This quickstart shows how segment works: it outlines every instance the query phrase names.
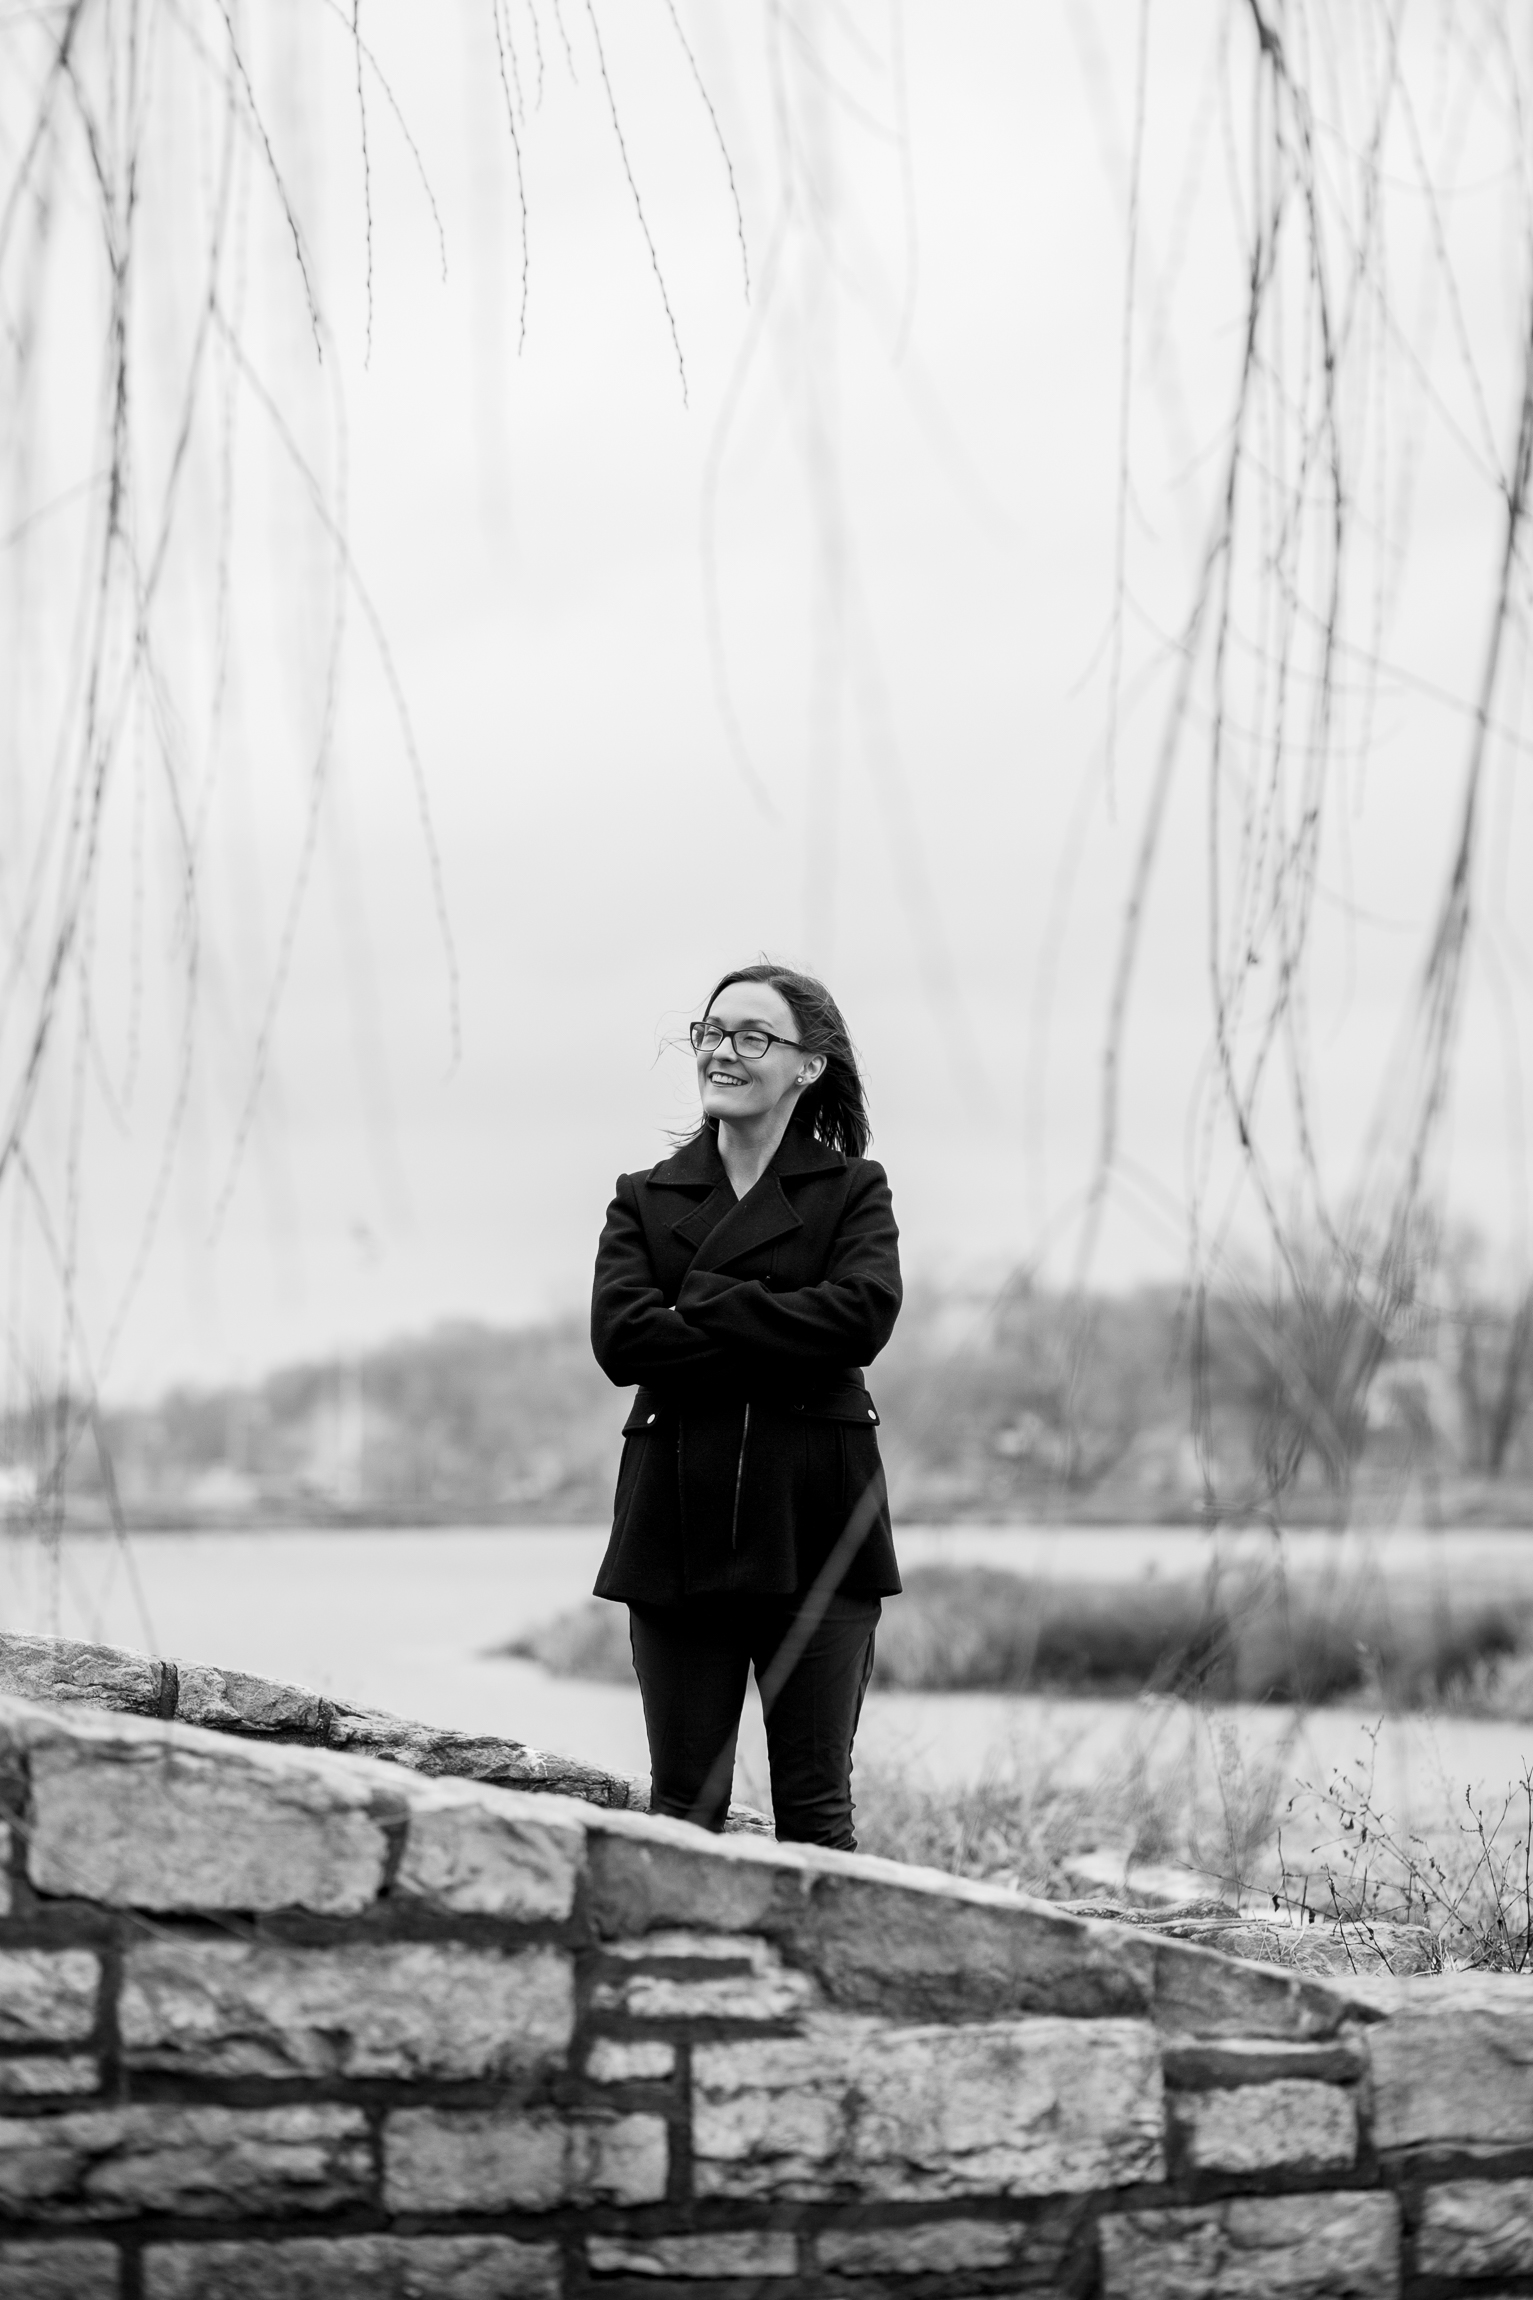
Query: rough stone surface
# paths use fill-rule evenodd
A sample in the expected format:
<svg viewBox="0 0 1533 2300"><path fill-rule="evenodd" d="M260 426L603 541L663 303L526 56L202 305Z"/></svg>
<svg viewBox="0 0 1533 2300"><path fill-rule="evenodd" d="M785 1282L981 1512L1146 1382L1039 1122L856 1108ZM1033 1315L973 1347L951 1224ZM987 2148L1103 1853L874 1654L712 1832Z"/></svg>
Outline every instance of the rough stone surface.
<svg viewBox="0 0 1533 2300"><path fill-rule="evenodd" d="M1299 1926L1255 1919L1201 1918L1167 1924L1160 1929L1195 1945L1254 1962L1278 1964L1299 1972L1342 1978L1372 1974L1407 1975L1437 1971L1441 1962L1437 1940L1428 1927L1414 1925L1317 1923Z"/></svg>
<svg viewBox="0 0 1533 2300"><path fill-rule="evenodd" d="M155 2245L145 2249L143 2279L144 2300L556 2300L560 2289L559 2256L554 2246L501 2237L373 2237Z"/></svg>
<svg viewBox="0 0 1533 2300"><path fill-rule="evenodd" d="M512 1741L436 1728L381 1713L336 1704L329 1717L328 1743L331 1748L375 1756L432 1777L453 1776L520 1790L568 1795L599 1806L626 1809L632 1792L628 1779Z"/></svg>
<svg viewBox="0 0 1533 2300"><path fill-rule="evenodd" d="M385 2199L391 2212L443 2213L460 2211L551 2210L563 2205L641 2204L659 2201L665 2194L668 2156L665 2122L651 2114L568 2119L551 2112L510 2113L500 2110L403 2109L387 2118L384 2135Z"/></svg>
<svg viewBox="0 0 1533 2300"><path fill-rule="evenodd" d="M269 1910L290 1907L337 1915L359 1911L375 1898L384 1876L388 1843L371 1807L377 1794L368 1779L317 1753L214 1740L184 1727L79 1716L65 1733L23 1711L31 1752L33 1819L27 1873L38 1892L157 1910Z"/></svg>
<svg viewBox="0 0 1533 2300"><path fill-rule="evenodd" d="M100 1976L99 1958L86 1950L0 1949L0 2044L21 2045L78 2042L89 2036L95 2024Z"/></svg>
<svg viewBox="0 0 1533 2300"><path fill-rule="evenodd" d="M283 1735L298 1739L318 1739L323 1735L326 1704L310 1689L204 1665L178 1663L177 1720L191 1725L253 1735Z"/></svg>
<svg viewBox="0 0 1533 2300"><path fill-rule="evenodd" d="M344 2208L365 2200L371 2181L371 2156L362 2112L337 2105L297 2105L255 2110L146 2104L25 2118L0 2118L0 2216L41 2220L111 2219L152 2212L204 2217L307 2214Z"/></svg>
<svg viewBox="0 0 1533 2300"><path fill-rule="evenodd" d="M1468 2278L1533 2275L1533 2178L1498 2182L1462 2180L1429 2187L1424 2193L1416 2242L1416 2267L1419 2275Z"/></svg>
<svg viewBox="0 0 1533 2300"><path fill-rule="evenodd" d="M65 2239L52 2243L0 2242L0 2293L8 2300L116 2300L120 2290L118 2254L114 2246L94 2240Z"/></svg>
<svg viewBox="0 0 1533 2300"><path fill-rule="evenodd" d="M1394 2300L1399 2291L1399 2207L1393 2194L1332 2192L1297 2196L1240 2197L1204 2208L1155 2210L1103 2216L1100 2225L1103 2300Z"/></svg>
<svg viewBox="0 0 1533 2300"><path fill-rule="evenodd" d="M1343 1987L1272 1964L1256 1966L1225 1956L1212 1956L1195 1945L1150 1935L1145 1938L1154 1960L1153 2007L1157 2025L1174 2033L1206 2038L1267 2038L1297 2042L1328 2039L1364 2009L1352 1994L1356 1985L1349 1974Z"/></svg>
<svg viewBox="0 0 1533 2300"><path fill-rule="evenodd" d="M1353 2094L1338 2087L1299 2079L1282 2080L1176 2096L1176 2116L1188 2163L1196 2170L1247 2173L1282 2168L1298 2171L1333 2171L1351 2167L1357 2154L1357 2115Z"/></svg>
<svg viewBox="0 0 1533 2300"><path fill-rule="evenodd" d="M846 2190L888 2199L1061 2193L1158 2179L1164 2176L1161 2075L1156 2040L1146 2025L1116 2021L1074 2022L1047 2018L977 2023L955 2028L905 2027L835 2015L810 2017L802 2035L693 2046L692 2060L694 2184L699 2196L821 2198Z"/></svg>
<svg viewBox="0 0 1533 2300"><path fill-rule="evenodd" d="M586 2075L593 2081L607 2084L666 2080L675 2072L676 2050L672 2044L657 2040L635 2040L601 2037L591 2047L586 2063Z"/></svg>
<svg viewBox="0 0 1533 2300"><path fill-rule="evenodd" d="M1025 2242L1026 2231L1012 2222L954 2219L927 2223L855 2230L832 2229L821 2231L816 2241L820 2265L844 2276L948 2273L1004 2267L1014 2259Z"/></svg>
<svg viewBox="0 0 1533 2300"><path fill-rule="evenodd" d="M1374 2092L1374 2138L1381 2152L1424 2145L1469 2147L1526 2143L1533 2130L1533 1992L1521 1976L1470 1975L1401 1986L1400 2009L1371 2029L1368 2040Z"/></svg>
<svg viewBox="0 0 1533 2300"><path fill-rule="evenodd" d="M159 1661L123 1650L75 1641L0 1634L0 1694L30 1701L79 1704L154 1718L160 1714L163 1669Z"/></svg>
<svg viewBox="0 0 1533 2300"><path fill-rule="evenodd" d="M591 1915L598 1932L608 1937L631 1937L666 1928L780 1934L800 1922L807 1902L811 1871L805 1852L741 1836L699 1843L699 1833L686 1824L656 1817L605 1813L591 1820L588 1839Z"/></svg>
<svg viewBox="0 0 1533 2300"><path fill-rule="evenodd" d="M135 1942L127 1952L119 2015L124 2057L130 2067L222 2077L297 2076L336 2078L504 2078L562 2064L574 2023L574 1978L568 1953L546 1945L508 1953L451 1942L354 1942L332 1948L173 1938Z"/></svg>
<svg viewBox="0 0 1533 2300"><path fill-rule="evenodd" d="M690 2280L795 2276L797 2272L796 2241L791 2231L757 2230L648 2238L593 2236L587 2240L587 2260L593 2274Z"/></svg>
<svg viewBox="0 0 1533 2300"><path fill-rule="evenodd" d="M1346 2083L1364 2076L1368 2066L1366 2042L1361 2032L1314 2044L1240 2039L1169 2041L1163 2050L1163 2069L1168 2086L1196 2089L1240 2086L1298 2077L1319 2083Z"/></svg>
<svg viewBox="0 0 1533 2300"><path fill-rule="evenodd" d="M12 1832L8 1824L0 1820L0 1918L10 1914L12 1905L11 1874L14 1842Z"/></svg>
<svg viewBox="0 0 1533 2300"><path fill-rule="evenodd" d="M28 2056L0 2058L0 2099L19 2099L95 2092L99 2083L99 2068L95 2059L87 2055Z"/></svg>
<svg viewBox="0 0 1533 2300"><path fill-rule="evenodd" d="M584 1829L576 1815L565 1816L562 1807L533 1815L492 1788L446 1780L412 1785L407 1841L393 1889L400 1896L420 1899L445 1912L496 1915L523 1922L561 1921L569 1916L584 1858Z"/></svg>
<svg viewBox="0 0 1533 2300"><path fill-rule="evenodd" d="M637 2019L775 2021L794 2016L815 2003L819 1993L810 1977L785 1965L778 1950L767 1941L750 1936L660 1932L637 1943L619 1944L610 1951L614 1966L596 1985L591 1998L595 2012L622 2013Z"/></svg>

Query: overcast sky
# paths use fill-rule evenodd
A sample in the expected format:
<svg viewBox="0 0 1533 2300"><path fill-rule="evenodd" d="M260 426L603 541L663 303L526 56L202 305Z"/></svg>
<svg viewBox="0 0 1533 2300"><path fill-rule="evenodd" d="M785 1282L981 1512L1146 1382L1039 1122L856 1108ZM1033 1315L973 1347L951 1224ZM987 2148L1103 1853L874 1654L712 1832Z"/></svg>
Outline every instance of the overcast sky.
<svg viewBox="0 0 1533 2300"><path fill-rule="evenodd" d="M460 1316L516 1321L580 1304L614 1175L652 1162L693 1109L684 1025L721 969L765 951L825 972L857 1036L912 1274L998 1274L1049 1239L1065 1275L1093 1151L1110 962L1168 686L1150 644L1185 615L1240 348L1242 298L1226 132L1209 97L1217 8L1154 13L1145 132L1123 728L1110 785L1103 770L1115 541L1126 221L1138 12L1126 0L817 11L817 46L785 26L776 53L755 7L681 9L741 202L745 261L718 135L663 4L598 8L619 144L585 8L540 13L512 12L528 243L525 314L518 181L488 13L370 4L362 20L420 153L447 248L381 87L369 76L371 299L353 60L340 21L294 8L262 24L251 70L304 233L328 354L318 365L285 223L258 162L249 167L244 319L252 359L347 502L352 547L407 702L431 809L456 970L459 1054L428 852L391 690L358 603L350 603L330 780L252 1134L226 1188L302 843L334 585L325 543L247 394L235 443L234 664L203 885L201 1065L162 1222L109 1376L119 1393L240 1375ZM1352 1174L1425 944L1465 752L1463 720L1397 679L1380 696L1373 759L1347 762L1323 861L1307 1032L1321 1156L1338 1189ZM1113 1202L1094 1265L1107 1284L1177 1271L1208 1039L1204 793L1195 751L1173 794L1130 1015L1122 1140L1141 1182ZM1494 761L1490 955L1476 960L1457 1084L1450 1187L1511 1272L1524 1250L1518 1068L1529 1004L1515 932L1529 883L1511 751ZM1496 559L1494 500L1423 420L1408 568L1381 639L1392 662L1458 696L1473 690ZM172 1085L177 944L162 920L146 960L145 1086L121 1130L92 1118L81 1248L81 1293L99 1335L133 1265ZM1509 451L1515 425L1501 181L1480 182L1470 133L1451 210L1495 431ZM133 1012L124 957L104 960L101 1041L120 1070ZM188 304L168 226L154 285L170 341ZM207 644L213 609L185 563L187 657ZM1450 414L1467 391L1445 319L1435 335ZM190 124L165 173L198 163Z"/></svg>

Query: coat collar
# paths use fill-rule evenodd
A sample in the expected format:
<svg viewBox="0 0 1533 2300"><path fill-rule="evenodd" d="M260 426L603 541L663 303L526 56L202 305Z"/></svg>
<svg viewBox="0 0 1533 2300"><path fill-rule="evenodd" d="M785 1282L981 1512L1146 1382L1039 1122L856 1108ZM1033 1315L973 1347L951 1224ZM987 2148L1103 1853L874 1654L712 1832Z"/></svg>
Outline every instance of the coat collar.
<svg viewBox="0 0 1533 2300"><path fill-rule="evenodd" d="M704 1193L701 1201L672 1226L675 1235L696 1250L695 1269L717 1269L803 1226L783 1187L784 1180L845 1169L846 1160L817 1141L806 1127L790 1127L766 1172L743 1199L736 1200L719 1156L715 1133L707 1128L670 1158L650 1171L649 1184Z"/></svg>

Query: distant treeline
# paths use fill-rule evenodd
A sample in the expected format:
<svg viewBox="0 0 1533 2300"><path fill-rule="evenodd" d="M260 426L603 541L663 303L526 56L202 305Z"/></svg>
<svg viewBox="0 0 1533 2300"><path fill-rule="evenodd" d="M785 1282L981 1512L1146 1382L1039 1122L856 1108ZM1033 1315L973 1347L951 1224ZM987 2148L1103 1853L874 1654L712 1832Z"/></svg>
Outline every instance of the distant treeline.
<svg viewBox="0 0 1533 2300"><path fill-rule="evenodd" d="M1123 1522L1279 1512L1296 1522L1330 1519L1365 1500L1502 1523L1533 1520L1533 1364L1528 1309L1471 1301L1398 1319L1388 1340L1369 1324L1350 1288L1267 1304L1239 1292L1201 1298L1168 1286L1085 1300L1014 1283L991 1297L915 1287L890 1347L871 1372L896 1508L907 1519L1071 1517ZM131 1522L283 1522L297 1519L599 1521L608 1508L625 1404L594 1365L580 1319L510 1330L459 1322L355 1356L283 1369L253 1387L173 1391L154 1406L101 1413L69 1454L64 1497L72 1517L106 1515L109 1477ZM0 1423L0 1494L13 1517L42 1507L60 1419L56 1401L39 1398Z"/></svg>

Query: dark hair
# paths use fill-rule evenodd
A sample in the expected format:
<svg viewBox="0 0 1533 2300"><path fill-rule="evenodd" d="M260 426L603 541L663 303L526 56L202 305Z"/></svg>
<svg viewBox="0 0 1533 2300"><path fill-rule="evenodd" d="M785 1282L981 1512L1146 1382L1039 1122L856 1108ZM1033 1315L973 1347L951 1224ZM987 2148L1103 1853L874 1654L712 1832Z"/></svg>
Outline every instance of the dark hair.
<svg viewBox="0 0 1533 2300"><path fill-rule="evenodd" d="M729 971L712 989L702 1011L705 1017L722 991L735 983L763 983L777 990L792 1012L804 1050L825 1056L827 1065L818 1079L802 1093L793 1122L810 1126L818 1140L847 1157L865 1156L871 1135L862 1077L847 1025L833 997L819 980L776 962L765 960Z"/></svg>

